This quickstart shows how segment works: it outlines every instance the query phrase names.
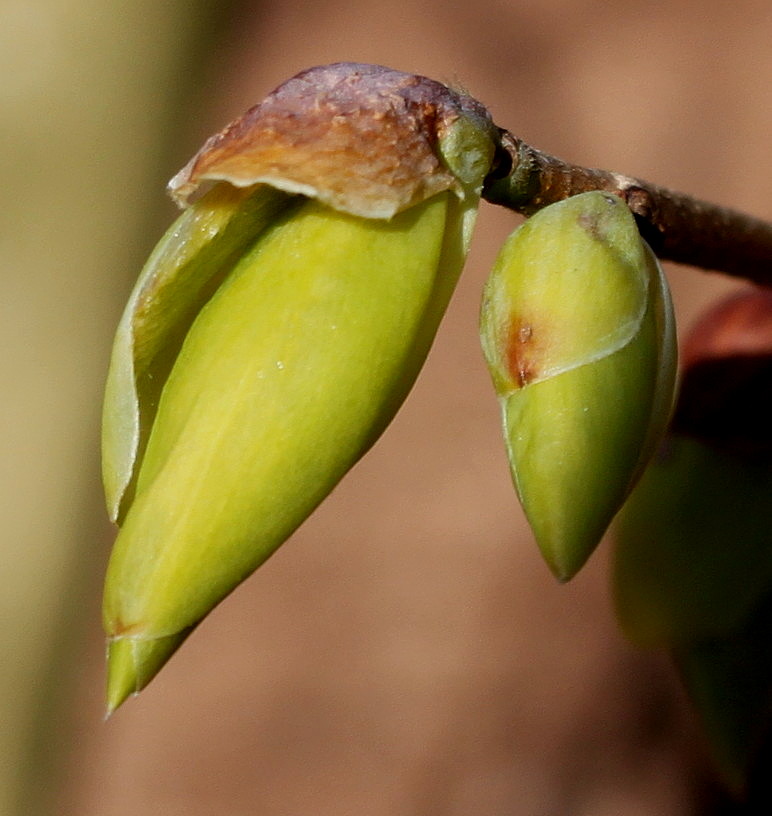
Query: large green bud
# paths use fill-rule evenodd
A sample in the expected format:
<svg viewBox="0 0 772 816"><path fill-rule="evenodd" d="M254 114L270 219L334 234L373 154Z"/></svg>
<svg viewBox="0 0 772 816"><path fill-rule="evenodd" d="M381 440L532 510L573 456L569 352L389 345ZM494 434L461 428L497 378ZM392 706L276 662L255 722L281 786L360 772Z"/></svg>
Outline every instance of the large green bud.
<svg viewBox="0 0 772 816"><path fill-rule="evenodd" d="M620 199L598 191L579 195L541 210L512 234L501 251L485 289L481 317L482 345L502 407L505 441L516 489L545 560L558 579L568 580L582 567L626 498L664 430L670 413L674 384L676 351L673 313L668 287L655 257L640 236L631 213Z"/></svg>
<svg viewBox="0 0 772 816"><path fill-rule="evenodd" d="M159 244L142 273L121 322L113 353L104 412L104 478L110 513L121 525L109 565L104 596L104 623L108 639L108 707L111 711L152 677L202 618L283 543L379 436L406 396L425 358L464 261L483 181L493 159L496 131L481 105L431 80L372 66L340 64L303 72L210 141L170 184L173 194L185 204L204 182L218 183L184 213Z"/></svg>

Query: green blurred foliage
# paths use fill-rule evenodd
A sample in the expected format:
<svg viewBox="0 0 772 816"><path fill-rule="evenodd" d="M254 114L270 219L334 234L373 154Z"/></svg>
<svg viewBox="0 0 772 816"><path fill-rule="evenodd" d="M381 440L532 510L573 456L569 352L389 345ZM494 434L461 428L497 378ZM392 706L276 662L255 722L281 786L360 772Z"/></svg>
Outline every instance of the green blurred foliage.
<svg viewBox="0 0 772 816"><path fill-rule="evenodd" d="M55 776L57 703L73 669L66 656L77 658L86 610L97 627L98 576L105 562L109 537L98 498L98 417L110 335L138 263L147 248L142 239L154 219L147 202L158 202L161 157L169 150L169 127L182 112L170 106L196 74L192 62L222 5L215 10L196 0L177 2L66 0L5 0L0 6L0 168L6 192L0 230L3 294L0 300L0 355L3 383L0 488L4 533L0 556L0 807L0 813L41 813Z"/></svg>

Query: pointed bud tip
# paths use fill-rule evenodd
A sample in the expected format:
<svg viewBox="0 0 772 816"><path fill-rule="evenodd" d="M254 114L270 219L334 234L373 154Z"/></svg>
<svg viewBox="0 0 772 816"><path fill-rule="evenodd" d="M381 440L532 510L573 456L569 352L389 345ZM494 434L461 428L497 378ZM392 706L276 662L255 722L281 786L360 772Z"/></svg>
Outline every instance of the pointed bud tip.
<svg viewBox="0 0 772 816"><path fill-rule="evenodd" d="M602 538L603 532L589 534L585 531L568 530L561 536L549 536L538 530L532 525L537 543L543 559L558 582L564 584L572 580L584 566Z"/></svg>
<svg viewBox="0 0 772 816"><path fill-rule="evenodd" d="M586 562L587 559L583 559L581 563L568 565L569 564L558 564L554 562L547 562L550 569L553 575L560 584L565 584L572 580Z"/></svg>
<svg viewBox="0 0 772 816"><path fill-rule="evenodd" d="M126 636L108 639L107 646L107 662L106 719L130 696L135 696L152 680L190 633L191 628L178 633L160 638L145 638L138 636Z"/></svg>

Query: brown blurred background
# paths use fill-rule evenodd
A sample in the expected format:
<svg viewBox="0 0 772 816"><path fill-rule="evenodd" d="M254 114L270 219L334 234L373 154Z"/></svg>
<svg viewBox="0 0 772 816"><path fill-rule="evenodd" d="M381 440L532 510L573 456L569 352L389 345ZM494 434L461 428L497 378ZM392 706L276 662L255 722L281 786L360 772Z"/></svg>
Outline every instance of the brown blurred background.
<svg viewBox="0 0 772 816"><path fill-rule="evenodd" d="M2 222L2 443L0 492L5 530L0 565L0 814L76 814L80 816L346 816L547 816L651 816L731 812L711 783L701 739L665 657L635 650L617 632L608 593L606 547L569 586L557 586L541 562L517 507L500 438L497 408L478 347L475 323L481 287L497 247L518 219L485 205L470 261L420 382L386 435L292 540L212 615L150 687L106 724L102 723L102 642L99 624L100 580L113 534L104 518L98 474L98 409L113 327L143 258L174 214L162 186L205 137L305 66L340 60L375 62L461 84L490 107L496 120L536 146L577 162L633 174L771 218L772 8L768 0L649 2L594 0L392 0L272 0L222 3L136 0L1 0L0 5L0 163L6 191ZM683 329L706 303L737 284L684 268L669 269Z"/></svg>

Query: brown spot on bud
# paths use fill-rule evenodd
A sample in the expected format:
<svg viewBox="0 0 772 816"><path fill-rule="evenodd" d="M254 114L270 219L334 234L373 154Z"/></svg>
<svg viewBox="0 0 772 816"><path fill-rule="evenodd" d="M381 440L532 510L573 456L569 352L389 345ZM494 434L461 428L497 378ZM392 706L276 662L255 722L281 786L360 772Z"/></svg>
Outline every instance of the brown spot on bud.
<svg viewBox="0 0 772 816"><path fill-rule="evenodd" d="M435 148L445 129L463 114L490 123L489 114L480 103L429 78L403 73L379 66L350 63L339 63L306 70L278 87L267 98L210 139L169 184L170 195L183 206L189 203L204 181L226 181L242 188L263 182L287 191L313 196L334 208L366 217L387 218L443 190L460 189L457 180L440 161Z"/></svg>
<svg viewBox="0 0 772 816"><path fill-rule="evenodd" d="M596 209L586 210L579 213L577 220L580 227L587 232L590 237L595 241L609 245L609 216L613 216L614 208L619 205L619 198L609 193L601 193L602 197L610 209L606 212ZM611 226L612 230L618 227L618 223L615 219Z"/></svg>
<svg viewBox="0 0 772 816"><path fill-rule="evenodd" d="M140 624L125 624L122 619L118 618L111 621L109 627L109 635L110 639L115 639L133 636L140 632L142 628Z"/></svg>
<svg viewBox="0 0 772 816"><path fill-rule="evenodd" d="M597 241L601 241L605 238L600 229L598 214L594 212L582 212L577 216L577 221L580 227L586 231L590 236L592 238Z"/></svg>
<svg viewBox="0 0 772 816"><path fill-rule="evenodd" d="M543 345L540 341L540 336L535 334L533 325L525 319L516 317L511 320L507 326L505 344L507 370L512 382L516 387L521 388L528 384L538 377L541 368L540 362Z"/></svg>

